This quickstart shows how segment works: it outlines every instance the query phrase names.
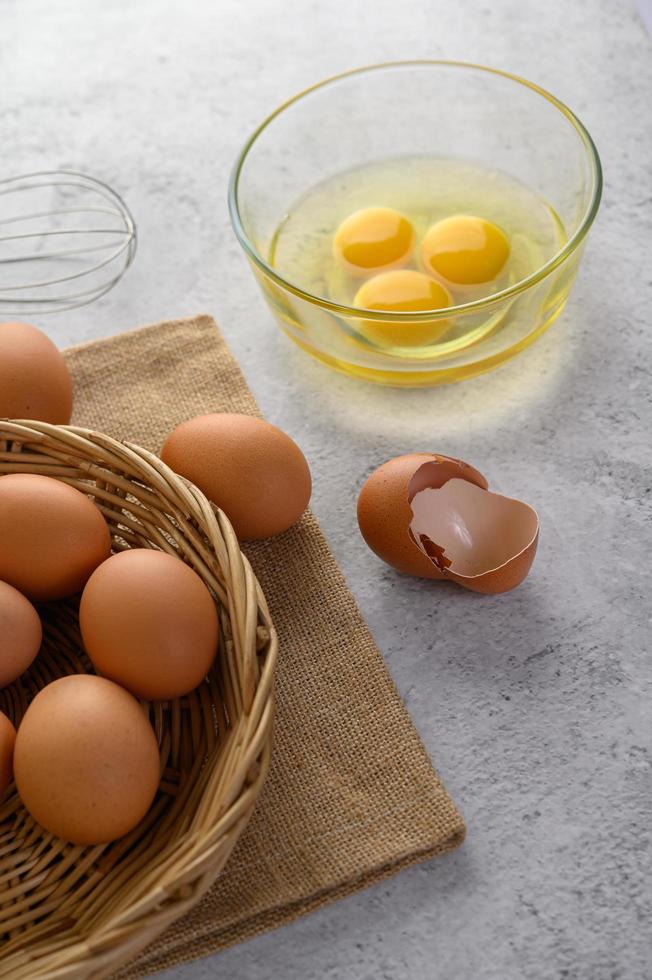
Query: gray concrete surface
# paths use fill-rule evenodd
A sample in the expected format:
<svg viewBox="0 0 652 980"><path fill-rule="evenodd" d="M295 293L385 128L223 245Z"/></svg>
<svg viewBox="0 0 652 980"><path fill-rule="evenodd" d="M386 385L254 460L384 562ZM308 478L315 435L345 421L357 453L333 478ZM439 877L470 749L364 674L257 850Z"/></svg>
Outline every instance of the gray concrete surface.
<svg viewBox="0 0 652 980"><path fill-rule="evenodd" d="M61 345L98 337L162 318L208 311L217 316L267 416L290 432L306 450L315 478L314 508L440 773L468 821L468 843L451 856L414 869L286 928L162 976L187 980L222 976L237 980L351 978L355 980L644 980L652 975L650 852L652 801L650 621L650 308L652 301L652 45L630 0L534 3L512 0L334 2L263 0L105 2L101 0L0 0L0 170L73 166L98 174L124 192L138 220L141 250L123 284L93 307L52 317L44 324ZM333 374L295 349L273 326L229 227L225 202L228 171L244 136L278 102L321 76L375 60L425 56L475 60L521 72L557 93L578 112L594 135L605 165L606 195L577 286L565 315L538 345L495 373L462 385L420 393L375 389ZM383 459L413 449L433 449L465 458L484 470L497 488L532 502L541 511L542 541L534 570L523 588L503 598L484 598L399 577L378 563L356 534L354 498L363 477Z"/></svg>

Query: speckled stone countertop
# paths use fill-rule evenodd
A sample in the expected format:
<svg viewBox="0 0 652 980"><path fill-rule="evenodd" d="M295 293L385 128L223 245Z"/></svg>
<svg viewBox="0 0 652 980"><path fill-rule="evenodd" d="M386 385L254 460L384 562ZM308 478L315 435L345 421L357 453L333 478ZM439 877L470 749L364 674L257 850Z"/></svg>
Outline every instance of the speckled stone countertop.
<svg viewBox="0 0 652 980"><path fill-rule="evenodd" d="M463 849L210 959L164 973L164 979L307 980L647 980L652 974L650 819L652 808L652 667L650 658L652 191L652 47L632 0L536 3L511 0L334 2L257 0L103 2L99 0L0 0L0 157L6 173L71 166L102 176L125 194L139 224L140 244L135 264L121 285L92 307L51 317L43 325L62 346L165 318L208 311L217 317L266 415L299 440L314 470L314 509L439 771L469 824ZM379 389L338 376L304 356L273 326L229 226L225 200L229 168L245 136L277 103L320 77L360 64L407 57L444 57L483 62L524 74L556 93L578 113L595 137L606 172L604 201L574 293L564 315L536 346L494 373L456 387L412 392ZM426 448L466 458L486 473L496 488L534 503L542 516L541 544L532 575L518 591L495 600L399 577L368 553L356 531L354 496L366 473L390 455Z"/></svg>

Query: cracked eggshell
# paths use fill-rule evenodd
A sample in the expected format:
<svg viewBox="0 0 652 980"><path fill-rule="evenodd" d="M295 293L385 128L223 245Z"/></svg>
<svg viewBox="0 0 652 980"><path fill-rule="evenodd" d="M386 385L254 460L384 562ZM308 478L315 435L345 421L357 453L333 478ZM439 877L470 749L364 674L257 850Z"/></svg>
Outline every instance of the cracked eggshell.
<svg viewBox="0 0 652 980"><path fill-rule="evenodd" d="M425 487L440 486L454 476L486 490L487 482L483 475L464 462L444 455L429 453L412 453L390 459L375 470L366 480L359 494L357 512L360 531L369 548L385 562L403 573L430 579L441 579L445 577L440 569L410 537L409 529L412 518L410 495Z"/></svg>
<svg viewBox="0 0 652 980"><path fill-rule="evenodd" d="M538 516L530 506L518 500L493 493L467 480L453 477L437 487L429 483L425 465L414 477L410 489L412 517L409 530L420 552L438 568L443 578L449 579L473 591L488 594L507 592L519 585L528 574L537 549L539 530Z"/></svg>

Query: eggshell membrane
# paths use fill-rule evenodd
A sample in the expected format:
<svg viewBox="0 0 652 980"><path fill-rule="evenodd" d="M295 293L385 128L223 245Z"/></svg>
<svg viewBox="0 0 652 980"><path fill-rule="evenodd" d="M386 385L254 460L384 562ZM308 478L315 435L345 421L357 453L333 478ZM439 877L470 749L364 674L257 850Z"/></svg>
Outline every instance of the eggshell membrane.
<svg viewBox="0 0 652 980"><path fill-rule="evenodd" d="M71 377L63 357L58 349L47 336L31 324L16 322L0 323L0 418L39 420L55 424L68 424L71 418L73 401L73 389Z"/></svg>
<svg viewBox="0 0 652 980"><path fill-rule="evenodd" d="M461 479L471 483L485 490L488 490L488 483L483 474L467 463L458 459L437 454L417 468L408 484L408 503L412 500L415 494L426 488L435 489L440 488L450 479Z"/></svg>
<svg viewBox="0 0 652 980"><path fill-rule="evenodd" d="M357 513L360 530L367 545L384 561L399 571L412 575L432 579L440 579L444 577L441 571L415 543L409 533L412 514L409 501L413 478L423 470L424 475L414 485L416 493L424 479L424 486L441 485L453 477L460 477L486 489L488 483L481 473L462 461L441 454L423 453L412 453L390 459L375 470L365 481L358 498Z"/></svg>
<svg viewBox="0 0 652 980"><path fill-rule="evenodd" d="M98 672L122 685L140 698L163 700L179 697L196 688L206 676L212 664L218 647L219 625L215 602L201 578L180 559L161 552L144 549L132 549L113 556L95 571L85 587L80 604L79 619L83 642L89 656Z"/></svg>
<svg viewBox="0 0 652 980"><path fill-rule="evenodd" d="M90 845L112 841L131 831L146 814L157 792L160 776L159 750L153 730L140 704L131 694L109 680L86 674L64 676L41 689L28 708L19 727L14 754L15 780L21 800L34 819L49 832L73 844Z"/></svg>
<svg viewBox="0 0 652 980"><path fill-rule="evenodd" d="M42 627L38 613L28 599L12 586L0 580L0 688L15 681L28 668L35 658L40 648L42 640Z"/></svg>
<svg viewBox="0 0 652 980"><path fill-rule="evenodd" d="M0 712L0 797L3 795L11 782L13 777L13 762L16 733L14 726L4 713Z"/></svg>
<svg viewBox="0 0 652 980"><path fill-rule="evenodd" d="M49 601L71 596L81 590L95 568L109 556L111 544L109 528L100 511L87 496L71 486L52 478L34 474L19 473L0 476L0 580L6 581L33 601Z"/></svg>
<svg viewBox="0 0 652 980"><path fill-rule="evenodd" d="M423 553L441 570L442 576L476 592L491 594L509 591L519 585L527 575L534 559L538 542L539 524L536 512L528 505L520 501L493 493L465 480L452 478L438 488L427 487L418 491L412 498L411 507L413 515L410 530Z"/></svg>
<svg viewBox="0 0 652 980"><path fill-rule="evenodd" d="M311 475L306 460L297 444L281 430L265 421L241 414L218 413L196 417L181 424L169 435L161 452L161 459L176 472L195 484L210 500L225 512L240 540L264 539L285 531L299 519L308 505L311 493Z"/></svg>

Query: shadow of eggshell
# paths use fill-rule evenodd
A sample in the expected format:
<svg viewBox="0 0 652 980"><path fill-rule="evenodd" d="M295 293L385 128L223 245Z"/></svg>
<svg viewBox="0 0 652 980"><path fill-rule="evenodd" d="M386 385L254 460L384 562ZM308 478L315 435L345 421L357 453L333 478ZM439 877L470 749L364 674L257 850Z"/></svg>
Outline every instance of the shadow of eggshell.
<svg viewBox="0 0 652 980"><path fill-rule="evenodd" d="M369 548L380 558L398 571L415 576L431 579L441 579L445 577L440 569L412 539L409 529L412 516L410 501L415 493L426 487L440 486L453 477L469 480L478 486L486 489L487 481L477 470L454 458L432 453L412 453L392 458L373 471L364 483L358 498L357 512L360 531Z"/></svg>
<svg viewBox="0 0 652 980"><path fill-rule="evenodd" d="M420 470L411 483L411 491L415 490L411 499L412 518L409 530L419 548L441 572L441 576L476 592L491 594L506 592L518 586L528 574L536 552L539 530L538 516L530 506L520 501L493 493L466 479L452 478L437 487L428 484Z"/></svg>

